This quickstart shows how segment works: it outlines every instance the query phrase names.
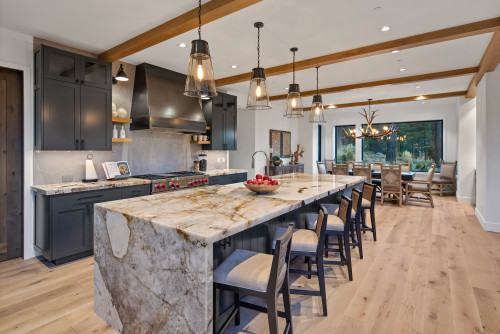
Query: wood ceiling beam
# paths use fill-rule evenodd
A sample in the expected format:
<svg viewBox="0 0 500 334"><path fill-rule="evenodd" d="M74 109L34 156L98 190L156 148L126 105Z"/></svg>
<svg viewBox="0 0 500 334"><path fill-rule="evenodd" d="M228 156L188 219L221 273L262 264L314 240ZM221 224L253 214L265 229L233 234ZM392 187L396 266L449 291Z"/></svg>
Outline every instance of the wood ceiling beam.
<svg viewBox="0 0 500 334"><path fill-rule="evenodd" d="M160 43L198 27L198 8L195 8L175 18L145 32L122 43L100 54L99 59L111 62L118 60ZM212 0L202 5L201 13L202 15L202 23L206 24L250 6L264 0Z"/></svg>
<svg viewBox="0 0 500 334"><path fill-rule="evenodd" d="M402 50L467 37L492 32L500 29L500 17L490 19L471 23L421 34L380 43L313 58L303 60L295 62L296 70L298 71L316 67L338 63L381 54L397 50ZM216 80L216 86L224 86L249 80L251 76L251 72L237 75ZM267 77L292 72L292 63L267 68L265 71Z"/></svg>
<svg viewBox="0 0 500 334"><path fill-rule="evenodd" d="M477 86L486 72L491 72L495 70L498 65L500 61L500 32L496 31L493 36L488 46L485 51L480 63L478 72L474 75L468 87L466 98L472 98L476 97L476 90Z"/></svg>
<svg viewBox="0 0 500 334"><path fill-rule="evenodd" d="M414 96L397 98L377 100L372 100L371 103L372 105L377 104L384 104L404 102L413 101L422 101L426 100L444 98L462 96L466 95L467 91L454 91L456 92L451 92L434 94ZM366 101L362 101L360 102L356 102L332 105L334 104L325 105L325 109L335 109L352 107L363 106L367 105L369 103ZM310 111L312 108L308 107L303 109L305 111Z"/></svg>
<svg viewBox="0 0 500 334"><path fill-rule="evenodd" d="M403 77L381 80L362 83L319 89L319 94L321 95L365 88L375 87L384 85L403 84L422 81L434 80L476 74L480 68L477 67L469 67L471 68L466 68L446 71L430 73L418 75ZM316 95L316 90L310 90L301 92L301 97ZM280 94L282 95L271 96L269 100L283 100L287 98L287 94Z"/></svg>

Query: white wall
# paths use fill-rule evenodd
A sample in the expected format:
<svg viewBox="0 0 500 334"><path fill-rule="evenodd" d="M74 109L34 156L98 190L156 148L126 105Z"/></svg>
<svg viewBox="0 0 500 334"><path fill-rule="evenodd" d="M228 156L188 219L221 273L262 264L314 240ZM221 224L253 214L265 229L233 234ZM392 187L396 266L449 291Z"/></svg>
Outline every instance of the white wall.
<svg viewBox="0 0 500 334"><path fill-rule="evenodd" d="M374 123L397 122L423 121L432 120L443 120L443 159L446 161L453 161L457 160L457 141L458 133L457 110L457 98L449 98L447 99L427 100L423 105L421 101L416 101L372 106L372 110L379 110ZM326 158L331 159L335 158L334 133L334 127L342 125L351 125L356 123L356 128L360 128L361 124L366 123L365 119L358 113L362 109L359 107L326 110L325 115L327 135L326 146L327 144L327 153ZM356 160L361 161L361 139L356 139Z"/></svg>
<svg viewBox="0 0 500 334"><path fill-rule="evenodd" d="M34 230L34 218L33 214L34 200L31 193L30 188L33 183L33 116L32 107L33 85L32 81L33 63L33 37L2 28L0 26L0 67L15 69L23 71L24 107L24 198L24 258L29 258L35 255L33 246Z"/></svg>
<svg viewBox="0 0 500 334"><path fill-rule="evenodd" d="M475 179L476 159L472 157L476 157L476 99L468 99L464 97L460 97L458 103L458 125L457 174L457 201L475 204Z"/></svg>
<svg viewBox="0 0 500 334"><path fill-rule="evenodd" d="M251 110L247 110L243 108L237 108L237 151L229 151L229 164L230 168L244 169L248 171L248 178L255 178L255 170L251 168L251 156L255 150L255 139L256 135L255 126L255 115L256 111ZM262 164L264 159L263 157L259 157L257 161L258 163Z"/></svg>
<svg viewBox="0 0 500 334"><path fill-rule="evenodd" d="M500 128L500 66L493 72L487 73L477 87L476 106L476 130L477 134L476 149L476 166L477 170L476 187L476 216L485 230L491 231L500 232L500 208L497 202L498 196L498 189L500 189L500 179L497 174L500 169L500 134L497 129Z"/></svg>

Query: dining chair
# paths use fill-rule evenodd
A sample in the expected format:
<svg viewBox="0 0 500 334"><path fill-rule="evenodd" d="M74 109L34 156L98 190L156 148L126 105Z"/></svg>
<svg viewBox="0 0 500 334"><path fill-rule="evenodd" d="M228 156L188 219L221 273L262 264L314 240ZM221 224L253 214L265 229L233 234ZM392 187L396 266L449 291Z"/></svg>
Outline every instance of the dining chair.
<svg viewBox="0 0 500 334"><path fill-rule="evenodd" d="M449 162L441 161L441 169L439 177L435 177L433 180L433 186L437 186L439 193L441 197L445 194L456 194L456 170L457 162ZM448 188L448 190L445 189Z"/></svg>
<svg viewBox="0 0 500 334"><path fill-rule="evenodd" d="M410 172L410 164L409 162L407 163L395 163L401 166L401 171L404 172Z"/></svg>
<svg viewBox="0 0 500 334"><path fill-rule="evenodd" d="M326 169L325 164L321 163L322 162L317 161L317 164L318 174L326 174Z"/></svg>
<svg viewBox="0 0 500 334"><path fill-rule="evenodd" d="M427 174L426 180L417 180L406 182L405 187L405 205L408 205L409 201L430 203L432 208L434 208L434 206L432 194L433 178L436 166L433 163ZM413 196L416 194L423 195L423 198Z"/></svg>
<svg viewBox="0 0 500 334"><path fill-rule="evenodd" d="M385 200L394 200L398 202L399 206L402 206L403 194L402 182L401 169L401 165L381 165L381 204L383 205Z"/></svg>
<svg viewBox="0 0 500 334"><path fill-rule="evenodd" d="M353 175L358 176L365 176L366 178L366 182L371 183L372 183L372 166L370 163L366 164L361 164L355 163L353 166Z"/></svg>
<svg viewBox="0 0 500 334"><path fill-rule="evenodd" d="M286 319L286 325L284 333L293 333L290 297L289 269L290 263L291 243L294 223L290 223L287 229L280 237L276 239L274 255L259 253L241 249L237 249L218 266L213 272L214 290L214 299L213 303L214 309L213 327L215 333L222 333L234 316L236 325L240 324L240 308L243 307L268 314L269 333L278 334L278 316ZM224 290L233 291L235 295L235 307L218 332L216 319L218 314L218 290ZM240 295L254 296L267 302L265 307L240 300ZM283 298L284 312L277 311L278 295L282 291Z"/></svg>
<svg viewBox="0 0 500 334"><path fill-rule="evenodd" d="M348 170L352 170L353 168L354 162L352 161L348 161L347 164Z"/></svg>
<svg viewBox="0 0 500 334"><path fill-rule="evenodd" d="M335 175L349 175L349 171L348 164L332 164L332 174Z"/></svg>
<svg viewBox="0 0 500 334"><path fill-rule="evenodd" d="M332 164L336 163L334 159L325 159L325 162L324 162L326 170L327 173L332 174Z"/></svg>
<svg viewBox="0 0 500 334"><path fill-rule="evenodd" d="M377 171L381 171L381 167L383 164L378 162L374 162L373 164L372 162L373 170Z"/></svg>
<svg viewBox="0 0 500 334"><path fill-rule="evenodd" d="M327 306L325 281L323 259L323 254L325 242L325 237L328 215L327 210L321 205L317 218L317 223L314 229L294 229L293 236L291 243L291 257L300 256L304 256L308 264L308 270L302 270L290 268L288 272L307 276L310 279L312 274L318 277L319 285L319 291L296 289L290 288L290 293L293 294L320 296L322 301L323 315L327 317ZM287 229L278 227L276 230L273 245L273 250L277 239L287 232ZM316 271L313 271L311 261L314 258L316 262Z"/></svg>

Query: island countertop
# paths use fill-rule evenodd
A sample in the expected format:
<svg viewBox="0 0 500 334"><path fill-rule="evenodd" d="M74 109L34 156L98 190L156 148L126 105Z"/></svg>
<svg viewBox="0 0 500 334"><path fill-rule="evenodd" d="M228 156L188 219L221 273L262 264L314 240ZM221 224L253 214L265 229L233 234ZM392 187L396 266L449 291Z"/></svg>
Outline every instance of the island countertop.
<svg viewBox="0 0 500 334"><path fill-rule="evenodd" d="M242 231L263 222L288 212L363 181L364 177L354 176L299 174L287 174L275 177L281 184L277 191L269 194L256 194L250 191L241 183L196 188L169 192L148 196L96 204L96 208L119 213L130 219L135 218L157 225L174 229L185 238L205 243L212 243Z"/></svg>
<svg viewBox="0 0 500 334"><path fill-rule="evenodd" d="M57 195L81 192L116 188L132 186L137 185L150 184L151 180L134 178L130 178L114 180L102 180L95 182L69 182L53 184L41 185L35 185L31 187L33 191L42 193L44 195Z"/></svg>

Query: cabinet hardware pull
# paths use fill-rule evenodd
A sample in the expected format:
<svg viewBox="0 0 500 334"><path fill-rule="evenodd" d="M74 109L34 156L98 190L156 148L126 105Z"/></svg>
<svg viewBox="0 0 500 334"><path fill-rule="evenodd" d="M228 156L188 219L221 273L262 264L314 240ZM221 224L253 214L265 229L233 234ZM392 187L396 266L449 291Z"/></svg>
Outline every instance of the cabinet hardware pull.
<svg viewBox="0 0 500 334"><path fill-rule="evenodd" d="M77 138L75 141L75 145L77 150L79 149L79 141Z"/></svg>
<svg viewBox="0 0 500 334"><path fill-rule="evenodd" d="M96 195L84 197L78 198L78 200L83 200L95 198L99 198L105 196L102 194L98 195Z"/></svg>
<svg viewBox="0 0 500 334"><path fill-rule="evenodd" d="M83 150L84 148L84 139L81 139L80 148L80 150Z"/></svg>

